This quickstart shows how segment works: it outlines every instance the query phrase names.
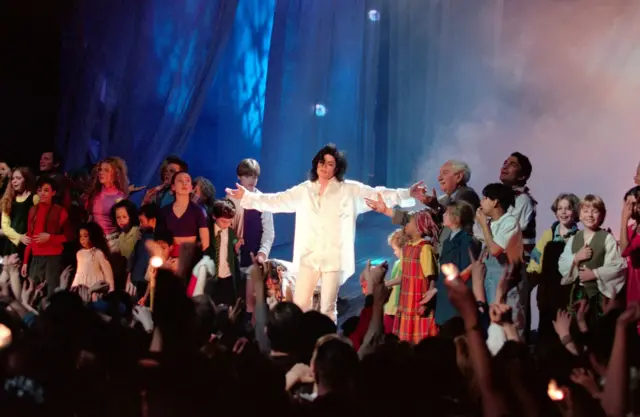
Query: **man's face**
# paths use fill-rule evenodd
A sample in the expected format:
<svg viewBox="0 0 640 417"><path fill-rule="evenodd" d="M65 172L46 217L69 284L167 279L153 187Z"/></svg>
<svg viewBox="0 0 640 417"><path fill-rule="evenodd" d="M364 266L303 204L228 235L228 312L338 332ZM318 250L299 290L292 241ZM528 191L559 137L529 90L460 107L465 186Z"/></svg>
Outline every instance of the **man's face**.
<svg viewBox="0 0 640 417"><path fill-rule="evenodd" d="M438 183L439 181L441 191L450 196L459 186L462 180L464 175L462 171L456 171L451 162L447 162L440 168L440 172L438 178Z"/></svg>
<svg viewBox="0 0 640 417"><path fill-rule="evenodd" d="M326 154L323 160L319 162L316 169L319 179L324 180L328 180L332 179L335 175L336 165L336 160L332 155Z"/></svg>
<svg viewBox="0 0 640 417"><path fill-rule="evenodd" d="M504 184L510 186L514 185L520 177L521 167L516 157L510 155L504 162L500 172L500 181Z"/></svg>
<svg viewBox="0 0 640 417"><path fill-rule="evenodd" d="M46 152L41 155L39 166L41 172L47 172L52 170L55 168L53 152Z"/></svg>
<svg viewBox="0 0 640 417"><path fill-rule="evenodd" d="M2 162L0 162L0 178L5 178L9 176L11 172L10 168L9 167L6 163Z"/></svg>
<svg viewBox="0 0 640 417"><path fill-rule="evenodd" d="M52 188L50 184L43 184L43 185L39 187L37 191L39 198L40 203L44 203L46 204L51 203L53 196L55 196L55 192Z"/></svg>

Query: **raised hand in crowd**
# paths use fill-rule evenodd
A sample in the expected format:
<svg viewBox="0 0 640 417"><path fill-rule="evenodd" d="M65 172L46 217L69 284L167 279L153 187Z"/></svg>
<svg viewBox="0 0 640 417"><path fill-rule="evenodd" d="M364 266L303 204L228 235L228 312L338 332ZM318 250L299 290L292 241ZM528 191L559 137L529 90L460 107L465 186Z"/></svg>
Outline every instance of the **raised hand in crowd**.
<svg viewBox="0 0 640 417"><path fill-rule="evenodd" d="M59 289L66 290L68 289L74 267L70 265L65 268L61 274L60 279Z"/></svg>
<svg viewBox="0 0 640 417"><path fill-rule="evenodd" d="M236 189L226 188L225 191L228 196L235 199L240 200L243 198L246 191L246 188L241 185L237 183L236 184Z"/></svg>

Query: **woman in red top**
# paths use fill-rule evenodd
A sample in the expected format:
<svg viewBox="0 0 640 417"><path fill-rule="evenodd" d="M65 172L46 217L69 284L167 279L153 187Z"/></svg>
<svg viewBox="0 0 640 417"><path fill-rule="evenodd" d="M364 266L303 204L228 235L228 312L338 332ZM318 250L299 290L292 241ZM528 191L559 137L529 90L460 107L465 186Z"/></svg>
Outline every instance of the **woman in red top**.
<svg viewBox="0 0 640 417"><path fill-rule="evenodd" d="M42 177L38 180L37 187L39 202L29 210L27 236L32 239L26 248L21 273L26 278L28 269L29 277L37 283L46 282L48 295L51 295L59 285L60 276L62 269L62 261L63 243L67 240L64 233L68 217L66 210L61 206L53 203L52 199L56 194L56 181L48 177Z"/></svg>
<svg viewBox="0 0 640 417"><path fill-rule="evenodd" d="M640 186L636 186L626 193L621 222L620 242L619 243L622 256L627 260L627 279L626 284L627 304L640 301ZM638 329L640 333L640 325Z"/></svg>

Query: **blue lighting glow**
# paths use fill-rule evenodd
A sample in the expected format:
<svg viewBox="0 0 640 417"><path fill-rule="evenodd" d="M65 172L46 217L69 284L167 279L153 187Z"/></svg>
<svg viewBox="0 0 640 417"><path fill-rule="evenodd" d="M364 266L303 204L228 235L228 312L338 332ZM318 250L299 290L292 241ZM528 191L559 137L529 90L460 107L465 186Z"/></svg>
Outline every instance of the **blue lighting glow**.
<svg viewBox="0 0 640 417"><path fill-rule="evenodd" d="M326 107L322 104L316 104L315 107L315 115L318 117L323 117L325 116L327 111Z"/></svg>
<svg viewBox="0 0 640 417"><path fill-rule="evenodd" d="M374 22L378 22L380 19L380 14L377 10L373 9L368 11L368 17L370 21Z"/></svg>

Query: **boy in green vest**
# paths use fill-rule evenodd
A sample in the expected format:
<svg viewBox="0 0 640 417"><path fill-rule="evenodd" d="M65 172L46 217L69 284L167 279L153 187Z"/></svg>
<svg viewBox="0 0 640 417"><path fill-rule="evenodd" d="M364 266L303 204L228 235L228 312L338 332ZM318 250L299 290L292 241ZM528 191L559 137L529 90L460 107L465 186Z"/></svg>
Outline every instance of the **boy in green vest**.
<svg viewBox="0 0 640 417"><path fill-rule="evenodd" d="M624 284L627 265L625 260L621 255L617 241L609 232L601 229L606 215L606 206L600 197L589 194L582 199L579 206L579 218L585 228L569 239L559 261L559 271L563 277L560 284L571 286L571 291L569 311L572 311L572 305L581 300L587 300L589 307L589 316L587 320L591 327L602 314L601 303L603 297L612 298L619 293Z"/></svg>

